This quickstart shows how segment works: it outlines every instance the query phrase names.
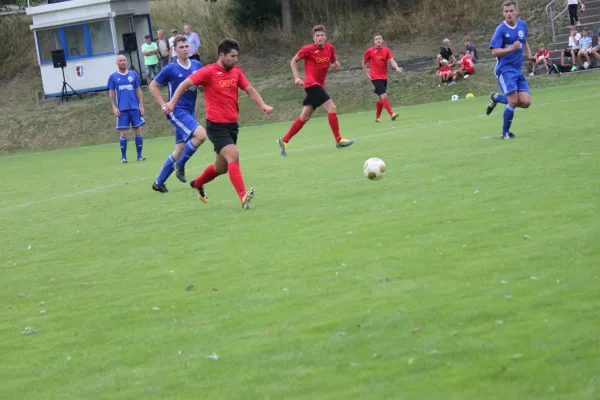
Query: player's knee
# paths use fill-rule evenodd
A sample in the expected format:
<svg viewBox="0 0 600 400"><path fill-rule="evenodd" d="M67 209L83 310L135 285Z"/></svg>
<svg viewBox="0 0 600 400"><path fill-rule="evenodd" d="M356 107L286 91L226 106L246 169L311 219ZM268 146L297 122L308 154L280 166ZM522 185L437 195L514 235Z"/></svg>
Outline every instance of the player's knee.
<svg viewBox="0 0 600 400"><path fill-rule="evenodd" d="M529 108L531 104L531 101L529 100L521 100L519 103L519 107L524 108Z"/></svg>
<svg viewBox="0 0 600 400"><path fill-rule="evenodd" d="M300 118L303 123L306 123L310 120L311 116L309 115L304 115L304 114L300 116Z"/></svg>
<svg viewBox="0 0 600 400"><path fill-rule="evenodd" d="M327 108L328 113L335 113L337 112L337 108L335 104L332 103L332 104L328 106L328 110Z"/></svg>

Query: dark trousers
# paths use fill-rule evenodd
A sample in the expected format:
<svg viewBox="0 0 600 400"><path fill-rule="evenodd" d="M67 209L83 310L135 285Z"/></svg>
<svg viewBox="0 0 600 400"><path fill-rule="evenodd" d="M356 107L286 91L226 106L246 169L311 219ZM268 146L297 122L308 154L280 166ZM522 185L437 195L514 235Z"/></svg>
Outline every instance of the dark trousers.
<svg viewBox="0 0 600 400"><path fill-rule="evenodd" d="M573 25L578 21L578 15L577 17L578 9L578 4L571 4L567 6L569 7L568 8L570 20L570 24Z"/></svg>

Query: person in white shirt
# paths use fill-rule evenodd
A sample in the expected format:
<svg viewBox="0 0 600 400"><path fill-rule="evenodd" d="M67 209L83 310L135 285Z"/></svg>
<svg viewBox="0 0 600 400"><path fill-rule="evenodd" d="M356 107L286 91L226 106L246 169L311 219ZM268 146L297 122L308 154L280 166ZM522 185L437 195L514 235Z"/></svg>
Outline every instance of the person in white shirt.
<svg viewBox="0 0 600 400"><path fill-rule="evenodd" d="M178 36L178 32L177 28L173 27L171 31L172 36L169 39L170 54L169 55L169 62L175 62L177 59L177 54L175 50L174 43L175 38Z"/></svg>
<svg viewBox="0 0 600 400"><path fill-rule="evenodd" d="M579 41L581 37L581 34L579 34L574 26L570 26L570 31L569 44L567 48L561 53L561 65L564 66L566 57L570 57L573 65L574 70L576 70L576 62L577 56L579 49Z"/></svg>

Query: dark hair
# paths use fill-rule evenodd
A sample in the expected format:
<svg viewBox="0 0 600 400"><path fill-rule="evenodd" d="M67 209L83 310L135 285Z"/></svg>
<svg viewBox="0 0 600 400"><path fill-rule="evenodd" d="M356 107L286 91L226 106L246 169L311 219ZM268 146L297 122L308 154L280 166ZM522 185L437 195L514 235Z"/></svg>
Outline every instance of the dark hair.
<svg viewBox="0 0 600 400"><path fill-rule="evenodd" d="M318 32L326 32L325 26L323 25L317 25L312 28L313 36Z"/></svg>
<svg viewBox="0 0 600 400"><path fill-rule="evenodd" d="M178 35L180 36L175 37L173 44L173 48L177 49L177 44L180 42L186 42L188 41L186 37L182 35Z"/></svg>
<svg viewBox="0 0 600 400"><path fill-rule="evenodd" d="M240 46L238 42L232 39L223 39L219 44L217 49L217 53L220 55L222 53L226 55L230 53L234 50L240 51Z"/></svg>
<svg viewBox="0 0 600 400"><path fill-rule="evenodd" d="M502 9L504 9L506 7L514 6L516 9L516 2L513 0L505 0L502 5Z"/></svg>

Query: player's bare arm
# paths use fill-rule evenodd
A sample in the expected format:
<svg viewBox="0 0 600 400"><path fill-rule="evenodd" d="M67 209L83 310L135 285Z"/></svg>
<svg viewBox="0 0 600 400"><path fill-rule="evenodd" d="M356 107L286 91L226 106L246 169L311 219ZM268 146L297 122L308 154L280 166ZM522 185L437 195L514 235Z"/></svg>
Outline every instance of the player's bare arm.
<svg viewBox="0 0 600 400"><path fill-rule="evenodd" d="M136 88L136 93L138 100L140 108L140 113L142 117L144 116L144 112L143 95L141 87L137 87L139 88Z"/></svg>
<svg viewBox="0 0 600 400"><path fill-rule="evenodd" d="M115 90L111 89L109 91L109 99L115 116L118 117L120 116L120 112L117 105L116 100L116 94Z"/></svg>
<svg viewBox="0 0 600 400"><path fill-rule="evenodd" d="M369 69L368 71L367 67L367 63L363 58L362 63L362 68L365 76L370 79Z"/></svg>
<svg viewBox="0 0 600 400"><path fill-rule="evenodd" d="M303 86L304 84L300 76L298 69L298 62L302 60L300 59L297 54L291 61L290 63L294 79L297 86Z"/></svg>
<svg viewBox="0 0 600 400"><path fill-rule="evenodd" d="M401 73L403 71L401 67L400 68L394 59L395 58L390 58L390 63L395 70L399 73Z"/></svg>
<svg viewBox="0 0 600 400"><path fill-rule="evenodd" d="M265 115L268 115L272 113L273 109L274 108L270 106L265 103L261 96L253 86L249 85L249 86L244 89L244 90L253 101L255 102Z"/></svg>
<svg viewBox="0 0 600 400"><path fill-rule="evenodd" d="M527 41L525 41L525 48L526 54L529 60L535 60L535 59L532 55L530 47Z"/></svg>
<svg viewBox="0 0 600 400"><path fill-rule="evenodd" d="M154 80L150 83L149 88L149 90L151 94L154 99L161 107L162 109L166 103L160 92L160 85Z"/></svg>
<svg viewBox="0 0 600 400"><path fill-rule="evenodd" d="M193 81L189 77L187 79L180 83L172 97L171 100L162 106L162 114L166 115L170 114L174 109L178 101L185 93L189 89L195 85Z"/></svg>

